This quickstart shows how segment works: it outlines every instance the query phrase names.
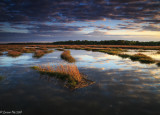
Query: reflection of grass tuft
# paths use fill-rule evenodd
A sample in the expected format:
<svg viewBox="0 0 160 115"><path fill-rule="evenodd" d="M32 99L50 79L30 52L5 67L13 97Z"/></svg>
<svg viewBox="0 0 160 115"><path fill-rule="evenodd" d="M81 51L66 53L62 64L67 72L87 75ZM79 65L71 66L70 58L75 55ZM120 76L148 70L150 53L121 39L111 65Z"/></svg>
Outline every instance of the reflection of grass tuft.
<svg viewBox="0 0 160 115"><path fill-rule="evenodd" d="M59 48L58 48L55 50L61 51L65 51L65 49Z"/></svg>
<svg viewBox="0 0 160 115"><path fill-rule="evenodd" d="M157 54L160 54L160 51L157 51Z"/></svg>
<svg viewBox="0 0 160 115"><path fill-rule="evenodd" d="M76 61L71 55L69 50L64 51L61 55L61 58L65 60L70 63L72 63Z"/></svg>
<svg viewBox="0 0 160 115"><path fill-rule="evenodd" d="M1 81L6 78L4 76L0 76L0 81Z"/></svg>
<svg viewBox="0 0 160 115"><path fill-rule="evenodd" d="M138 52L145 52L147 51L143 49L139 49Z"/></svg>
<svg viewBox="0 0 160 115"><path fill-rule="evenodd" d="M158 61L157 66L160 67L160 62L159 63Z"/></svg>
<svg viewBox="0 0 160 115"><path fill-rule="evenodd" d="M129 58L133 61L140 61L142 63L155 63L155 60L154 60L150 57L140 53L133 55Z"/></svg>
<svg viewBox="0 0 160 115"><path fill-rule="evenodd" d="M23 53L16 51L8 51L8 56L15 57L17 57L21 55Z"/></svg>
<svg viewBox="0 0 160 115"><path fill-rule="evenodd" d="M92 82L86 79L79 71L76 65L66 64L68 65L60 65L56 66L46 65L48 66L44 65L42 65L31 67L36 70L37 70L42 74L46 74L50 76L54 76L64 81L65 81L67 87L72 88L72 89L84 87L90 85Z"/></svg>

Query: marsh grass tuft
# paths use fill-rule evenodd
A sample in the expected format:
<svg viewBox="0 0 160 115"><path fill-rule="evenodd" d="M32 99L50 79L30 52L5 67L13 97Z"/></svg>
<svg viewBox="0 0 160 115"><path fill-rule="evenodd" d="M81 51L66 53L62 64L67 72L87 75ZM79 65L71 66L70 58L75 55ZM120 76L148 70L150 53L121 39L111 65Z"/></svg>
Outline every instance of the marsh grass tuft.
<svg viewBox="0 0 160 115"><path fill-rule="evenodd" d="M35 51L35 52L33 56L33 57L38 58L42 57L43 56L48 53L51 53L55 50L39 50Z"/></svg>
<svg viewBox="0 0 160 115"><path fill-rule="evenodd" d="M105 52L111 55L117 55L121 52L117 51L107 51L109 52Z"/></svg>
<svg viewBox="0 0 160 115"><path fill-rule="evenodd" d="M20 51L23 53L34 53L36 50L36 48L22 48Z"/></svg>
<svg viewBox="0 0 160 115"><path fill-rule="evenodd" d="M119 54L117 55L123 58L127 58L132 57L130 55L126 54Z"/></svg>
<svg viewBox="0 0 160 115"><path fill-rule="evenodd" d="M15 57L17 57L21 55L22 53L18 51L8 51L8 56Z"/></svg>
<svg viewBox="0 0 160 115"><path fill-rule="evenodd" d="M140 61L142 63L155 63L155 60L154 60L150 57L140 53L133 55L129 58L133 61Z"/></svg>
<svg viewBox="0 0 160 115"><path fill-rule="evenodd" d="M33 56L33 57L38 58L42 57L42 55L43 57L45 53L43 52L45 51L39 50L35 52Z"/></svg>
<svg viewBox="0 0 160 115"><path fill-rule="evenodd" d="M44 50L45 53L50 53L54 52L54 50Z"/></svg>
<svg viewBox="0 0 160 115"><path fill-rule="evenodd" d="M42 74L47 74L47 75L56 77L60 79L65 82L65 86L66 86L72 89L81 88L89 85L93 83L93 82L90 81L85 78L85 76L80 73L76 65L72 64L68 64L64 65L60 64L62 65L52 65L54 66L48 65L43 65L33 66L32 68L39 71Z"/></svg>
<svg viewBox="0 0 160 115"><path fill-rule="evenodd" d="M108 48L104 49L92 49L93 52L101 52L106 53L112 55L116 55L120 54L123 50L120 48Z"/></svg>
<svg viewBox="0 0 160 115"><path fill-rule="evenodd" d="M71 55L69 50L65 50L61 55L61 58L70 63L72 63L76 61Z"/></svg>

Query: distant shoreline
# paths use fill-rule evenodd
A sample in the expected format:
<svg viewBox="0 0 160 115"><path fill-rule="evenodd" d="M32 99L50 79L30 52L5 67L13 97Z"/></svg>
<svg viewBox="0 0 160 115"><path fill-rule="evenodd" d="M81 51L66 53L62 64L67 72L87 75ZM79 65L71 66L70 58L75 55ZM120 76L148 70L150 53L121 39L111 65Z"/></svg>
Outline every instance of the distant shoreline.
<svg viewBox="0 0 160 115"><path fill-rule="evenodd" d="M69 40L71 41L65 41L49 42L44 43L38 42L29 42L13 43L0 43L2 45L125 45L129 46L127 45L132 46L160 46L160 41L149 41L145 42L135 41L119 40L110 40L106 41L108 40L104 41L90 41L86 40L80 41L81 40L73 41Z"/></svg>

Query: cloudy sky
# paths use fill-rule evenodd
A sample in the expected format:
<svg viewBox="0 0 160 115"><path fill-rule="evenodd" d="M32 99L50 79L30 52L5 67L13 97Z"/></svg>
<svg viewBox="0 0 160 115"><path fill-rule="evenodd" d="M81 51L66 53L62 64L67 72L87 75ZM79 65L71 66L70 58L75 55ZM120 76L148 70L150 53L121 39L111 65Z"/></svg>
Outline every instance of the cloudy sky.
<svg viewBox="0 0 160 115"><path fill-rule="evenodd" d="M0 0L0 42L47 42L67 40L128 40L151 41L160 41L160 0Z"/></svg>

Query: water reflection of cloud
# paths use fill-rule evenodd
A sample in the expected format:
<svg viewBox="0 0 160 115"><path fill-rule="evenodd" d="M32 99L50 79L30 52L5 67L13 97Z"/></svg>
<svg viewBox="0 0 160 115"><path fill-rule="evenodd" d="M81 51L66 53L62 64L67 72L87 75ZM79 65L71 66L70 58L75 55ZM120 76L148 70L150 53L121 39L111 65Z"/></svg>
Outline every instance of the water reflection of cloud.
<svg viewBox="0 0 160 115"><path fill-rule="evenodd" d="M156 60L160 60L160 54L155 53L159 50L146 50L143 52L139 52L139 50L127 50L129 51L124 53L128 54L133 55L137 53L141 53L149 56Z"/></svg>
<svg viewBox="0 0 160 115"><path fill-rule="evenodd" d="M131 106L136 103L138 103L137 108L141 109L148 104L152 105L155 103L159 105L160 103L160 78L159 80L160 72L159 74L160 69L154 65L142 64L138 62L133 62L130 60L125 59L117 58L117 56L112 56L106 54L91 52L81 51L81 54L77 51L72 52L73 56L80 56L83 58L83 54L90 58L89 60L79 60L76 63L81 72L88 76L89 79L95 81L95 84L72 92L64 88L59 82L54 79L49 81L45 79L40 79L40 74L37 72L29 68L16 67L12 65L11 67L1 67L1 72L6 73L4 72L10 71L9 77L4 82L4 84L1 84L0 91L0 101L6 104L10 105L16 103L16 105L22 105L20 104L29 105L31 101L32 103L29 110L32 108L38 107L38 110L46 108L46 111L49 107L52 111L54 107L62 110L62 106L64 111L71 110L76 110L77 107L83 107L83 109L93 109L93 107L104 110L107 109L108 111L110 107L116 108L123 107L123 105ZM56 52L52 54L44 56L43 58L37 59L38 62L33 61L33 64L42 63L47 64L51 61L56 64L62 63L66 62L60 59L60 53ZM143 107L139 108L139 102ZM98 57L93 58L95 54ZM32 59L32 55L28 60ZM116 58L112 60L111 56L112 57ZM49 56L49 59L46 57ZM46 105L45 108L43 105ZM136 107L134 106L132 109ZM76 54L73 53L76 52Z"/></svg>
<svg viewBox="0 0 160 115"><path fill-rule="evenodd" d="M20 56L15 58L9 57L8 56L4 56L0 57L0 66L12 66L18 64L31 64L39 61L35 60L32 60L32 54L24 54Z"/></svg>

